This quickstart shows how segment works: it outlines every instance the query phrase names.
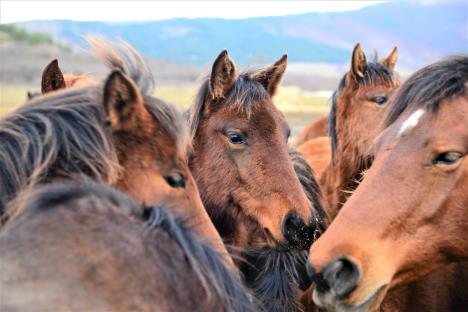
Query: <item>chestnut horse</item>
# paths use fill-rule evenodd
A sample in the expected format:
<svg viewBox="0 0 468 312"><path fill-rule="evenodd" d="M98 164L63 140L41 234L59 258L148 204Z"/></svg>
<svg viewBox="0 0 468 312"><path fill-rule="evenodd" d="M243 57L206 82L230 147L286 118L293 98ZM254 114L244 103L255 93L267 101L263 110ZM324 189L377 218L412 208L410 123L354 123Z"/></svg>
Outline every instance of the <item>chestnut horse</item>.
<svg viewBox="0 0 468 312"><path fill-rule="evenodd" d="M439 268L455 263L468 260L468 242L466 238L468 197L468 163L466 157L468 149L468 56L460 56L447 59L421 69L410 77L398 91L385 123L387 127L379 136L375 145L375 161L363 181L344 206L327 231L310 249L313 278L316 282L314 301L321 306L339 310L371 310L377 308L390 287L413 281ZM459 297L449 292L447 300L454 299L448 309L467 309L468 290L466 280L455 291L465 293ZM455 280L460 277L451 273Z"/></svg>
<svg viewBox="0 0 468 312"><path fill-rule="evenodd" d="M397 58L397 47L388 56L380 62L368 61L358 42L353 51L350 70L343 77L332 97L332 105L329 117L329 132L332 153L330 165L325 169L320 182L323 188L328 205L329 215L333 219L350 194L358 185L362 177L362 172L370 167L372 160L372 142L382 129L382 122L385 117L385 108L388 99L392 93L399 85L399 81L396 76L394 70Z"/></svg>
<svg viewBox="0 0 468 312"><path fill-rule="evenodd" d="M202 205L197 188L188 167L188 156L191 150L191 145L188 127L182 115L173 107L148 95L153 87L152 74L140 55L131 47L125 44L112 46L103 41L93 41L93 46L111 68L119 68L110 74L104 83L66 89L35 98L0 121L0 171L0 212L4 212L8 204L22 188L82 174L115 186L129 194L139 202L147 204L163 204L190 215L200 234L214 240L220 251L225 251L227 262L232 264L219 235Z"/></svg>
<svg viewBox="0 0 468 312"><path fill-rule="evenodd" d="M72 183L49 184L19 195L20 199L16 203L22 205L20 214L11 219L0 234L0 311L56 310L61 311L257 311L239 278L225 267L221 256L195 234L187 224L188 219L173 217L165 207L140 205L127 196L101 183L92 182L88 180Z"/></svg>

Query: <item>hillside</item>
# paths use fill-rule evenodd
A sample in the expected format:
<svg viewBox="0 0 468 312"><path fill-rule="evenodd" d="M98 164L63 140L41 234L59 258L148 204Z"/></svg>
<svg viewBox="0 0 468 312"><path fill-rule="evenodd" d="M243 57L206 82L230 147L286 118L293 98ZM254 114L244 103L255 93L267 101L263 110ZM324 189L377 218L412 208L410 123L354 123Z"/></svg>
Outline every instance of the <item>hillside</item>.
<svg viewBox="0 0 468 312"><path fill-rule="evenodd" d="M100 34L110 38L121 38L128 41L149 57L170 60L176 63L190 63L198 66L210 63L215 55L223 48L228 48L236 61L242 64L261 63L271 62L283 53L288 52L291 62L303 62L343 64L348 62L350 51L355 43L359 41L368 51L377 50L382 54L388 53L395 44L400 48L400 65L414 69L449 54L468 52L468 1L414 2L395 1L367 7L360 10L332 13L312 13L277 17L255 18L231 20L219 19L174 19L158 21L114 23L98 22L81 22L57 20L51 21L32 21L19 24L31 30L47 32L56 40L81 48L84 44L82 36L89 33Z"/></svg>

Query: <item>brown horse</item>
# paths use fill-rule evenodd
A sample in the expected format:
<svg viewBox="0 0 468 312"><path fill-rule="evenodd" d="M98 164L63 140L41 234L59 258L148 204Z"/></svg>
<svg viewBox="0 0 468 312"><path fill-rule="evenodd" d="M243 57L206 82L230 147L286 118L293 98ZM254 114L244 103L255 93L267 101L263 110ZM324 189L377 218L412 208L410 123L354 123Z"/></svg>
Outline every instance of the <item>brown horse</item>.
<svg viewBox="0 0 468 312"><path fill-rule="evenodd" d="M339 310L369 310L377 308L390 287L412 281L448 264L468 260L468 242L466 238L468 197L468 163L466 159L468 148L468 57L460 56L447 59L424 68L412 75L399 90L386 120L387 129L379 135L375 145L375 161L361 184L346 203L327 231L311 248L312 273L317 285L313 300L321 306ZM451 309L467 308L467 281L461 286L465 293L462 297L454 298Z"/></svg>
<svg viewBox="0 0 468 312"><path fill-rule="evenodd" d="M320 137L328 136L328 116L322 116L304 128L296 137L294 143L295 146L298 147L310 140Z"/></svg>
<svg viewBox="0 0 468 312"><path fill-rule="evenodd" d="M71 87L76 87L83 86L97 82L96 80L86 75L63 74L58 64L58 60L56 58L47 65L43 71L42 75L41 84L41 93L44 94L53 91Z"/></svg>
<svg viewBox="0 0 468 312"><path fill-rule="evenodd" d="M331 157L332 153L331 144L330 140L328 136L323 136L311 139L305 142L296 149L305 159L310 166L314 171L316 178L320 181L325 173L329 168L331 164Z"/></svg>
<svg viewBox="0 0 468 312"><path fill-rule="evenodd" d="M214 62L211 74L201 87L195 103L191 109L191 125L194 142L194 152L190 162L193 174L202 195L203 202L219 231L227 243L243 248L254 245L291 246L306 250L311 245L315 224L311 207L295 173L288 152L287 141L290 131L284 116L273 104L272 99L286 68L287 59L284 55L279 61L267 68L258 72L237 74L236 68L226 51L222 51Z"/></svg>
<svg viewBox="0 0 468 312"><path fill-rule="evenodd" d="M69 177L75 174L83 174L115 186L129 194L139 202L147 204L164 204L186 215L190 214L198 232L215 241L221 251L225 249L201 202L196 185L188 167L188 156L191 150L191 143L187 124L182 115L173 107L148 95L153 86L152 74L140 55L128 45L112 46L102 41L93 41L94 47L111 68L120 69L111 73L104 83L71 88L51 93L34 99L0 121L0 169L2 173L0 177L0 213L22 188ZM230 257L226 256L228 263L232 263Z"/></svg>
<svg viewBox="0 0 468 312"><path fill-rule="evenodd" d="M226 268L220 255L196 235L187 224L188 218L175 218L163 207L141 205L119 192L102 183L78 180L79 183L65 183L46 185L20 195L21 213L10 220L0 235L0 311L7 311L192 311L256 311L238 276Z"/></svg>
<svg viewBox="0 0 468 312"><path fill-rule="evenodd" d="M332 153L330 166L324 172L321 182L328 204L329 214L332 220L350 194L358 185L362 177L362 172L369 168L372 160L372 142L382 129L382 122L385 117L385 107L388 99L394 90L398 87L399 83L394 71L397 58L397 51L396 47L386 58L379 62L373 61L368 62L364 53L358 43L353 50L350 70L345 74L332 98L332 107L329 116L329 131Z"/></svg>
<svg viewBox="0 0 468 312"><path fill-rule="evenodd" d="M294 166L286 144L290 131L284 116L274 105L272 99L286 67L286 55L265 70L237 75L236 67L225 50L215 60L210 77L204 82L190 111L190 118L194 143L194 151L190 164L204 203L214 223L226 243L234 246L252 265L239 261L239 265L246 276L246 281L269 310L295 308L294 297L298 275L290 271L303 271L306 253L291 251L287 249L307 249L323 227L318 222L319 215L313 213L313 209L321 211L321 206L312 205L304 193L294 169L299 169L303 164L295 161ZM303 178L302 182L315 181L311 172L311 178ZM314 193L315 200L320 201L318 193Z"/></svg>

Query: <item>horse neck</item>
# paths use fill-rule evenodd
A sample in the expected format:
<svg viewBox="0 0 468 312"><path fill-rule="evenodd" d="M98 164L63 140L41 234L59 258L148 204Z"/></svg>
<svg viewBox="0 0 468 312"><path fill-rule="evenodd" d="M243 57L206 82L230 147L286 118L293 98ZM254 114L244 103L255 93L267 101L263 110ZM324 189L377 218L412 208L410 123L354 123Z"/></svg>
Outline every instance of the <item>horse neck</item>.
<svg viewBox="0 0 468 312"><path fill-rule="evenodd" d="M349 145L346 149L342 145L338 145L335 151L335 159L334 163L330 164L325 171L321 180L321 184L324 188L324 193L328 203L327 211L332 221L336 215L349 197L359 185L362 176L362 172L369 167L369 161L360 156L360 152L358 147Z"/></svg>

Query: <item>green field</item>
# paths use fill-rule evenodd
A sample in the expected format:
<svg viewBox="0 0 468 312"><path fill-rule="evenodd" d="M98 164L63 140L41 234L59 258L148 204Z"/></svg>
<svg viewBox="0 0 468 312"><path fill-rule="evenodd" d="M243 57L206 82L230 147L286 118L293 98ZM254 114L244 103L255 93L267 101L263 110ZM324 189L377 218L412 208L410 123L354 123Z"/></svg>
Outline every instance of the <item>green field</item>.
<svg viewBox="0 0 468 312"><path fill-rule="evenodd" d="M287 117L292 127L293 134L312 121L319 116L328 112L329 108L329 102L326 98L310 96L300 88L287 86L289 87L282 87L275 98L275 102L279 109L283 111ZM0 116L7 113L25 102L28 89L36 92L39 88L38 86L16 85L0 85ZM183 110L189 107L193 100L197 90L195 86L178 87L174 86L157 86L154 95L169 102L173 103Z"/></svg>

